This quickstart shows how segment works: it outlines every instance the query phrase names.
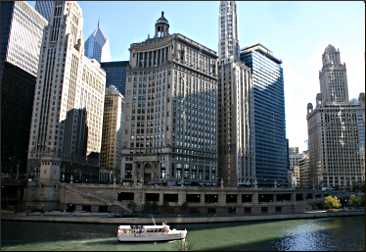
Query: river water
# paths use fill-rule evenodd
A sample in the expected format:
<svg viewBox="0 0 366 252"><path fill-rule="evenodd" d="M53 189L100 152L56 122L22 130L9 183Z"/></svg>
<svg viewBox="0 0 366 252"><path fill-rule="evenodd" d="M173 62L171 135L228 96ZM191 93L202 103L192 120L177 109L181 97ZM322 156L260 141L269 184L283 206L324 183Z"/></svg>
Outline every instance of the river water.
<svg viewBox="0 0 366 252"><path fill-rule="evenodd" d="M173 228L187 228L188 234L186 245L186 249L191 250L292 250L336 250L343 251L365 250L365 228L364 216L357 217L345 217L314 219L286 220L282 221L251 222L224 224L203 224L169 225ZM153 251L182 250L182 242L176 241L163 243L123 244L116 241L116 225L90 224L48 223L1 221L1 250L123 250L128 251L149 250Z"/></svg>

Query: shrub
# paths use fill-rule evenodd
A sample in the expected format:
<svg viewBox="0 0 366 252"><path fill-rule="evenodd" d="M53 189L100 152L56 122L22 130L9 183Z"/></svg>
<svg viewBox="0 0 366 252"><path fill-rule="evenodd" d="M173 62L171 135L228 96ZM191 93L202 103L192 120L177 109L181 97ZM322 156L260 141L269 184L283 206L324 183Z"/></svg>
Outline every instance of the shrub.
<svg viewBox="0 0 366 252"><path fill-rule="evenodd" d="M349 201L349 205L353 207L358 207L363 205L363 198L361 196L351 195Z"/></svg>
<svg viewBox="0 0 366 252"><path fill-rule="evenodd" d="M335 196L326 196L324 200L324 204L326 208L330 209L334 208L335 209L341 208L342 205L341 204L340 200Z"/></svg>

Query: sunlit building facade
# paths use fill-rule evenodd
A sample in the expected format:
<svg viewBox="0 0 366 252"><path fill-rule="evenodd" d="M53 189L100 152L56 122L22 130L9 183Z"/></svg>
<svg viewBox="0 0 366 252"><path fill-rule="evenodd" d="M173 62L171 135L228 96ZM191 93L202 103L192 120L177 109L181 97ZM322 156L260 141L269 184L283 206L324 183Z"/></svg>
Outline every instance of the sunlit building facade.
<svg viewBox="0 0 366 252"><path fill-rule="evenodd" d="M45 34L42 44L33 107L28 154L28 177L52 190L54 184L61 180L95 181L98 179L99 157L101 148L105 82L105 73L96 60L90 60L84 56L82 33L83 18L82 11L77 2L69 1L62 1L54 3L54 10L48 26L45 30Z"/></svg>
<svg viewBox="0 0 366 252"><path fill-rule="evenodd" d="M120 165L122 158L122 145L124 128L124 124L123 119L124 119L123 108L125 104L123 95L119 92L115 86L112 85L106 88L104 104L103 129L102 140L101 157L101 161L100 182L110 182L118 178L119 180L120 169Z"/></svg>
<svg viewBox="0 0 366 252"><path fill-rule="evenodd" d="M121 178L121 180L147 184L154 183L167 183L172 185L198 183L215 184L217 180L216 132L217 56L214 51L178 33L170 34L168 21L163 14L155 23L155 36L140 43L133 43L130 47L130 65L127 71L126 96L126 113Z"/></svg>
<svg viewBox="0 0 366 252"><path fill-rule="evenodd" d="M319 74L321 93L317 94L315 109L310 102L307 107L307 118L308 124L309 146L312 186L316 188L351 188L355 185L360 186L365 180L364 151L364 131L365 125L362 116L365 112L364 105L364 100L361 93L359 103L350 102L348 96L348 89L346 71L346 67L344 63L342 64L340 58L340 52L330 45L325 50L322 57L323 63L323 67Z"/></svg>
<svg viewBox="0 0 366 252"><path fill-rule="evenodd" d="M23 176L26 172L27 155L33 100L37 75L39 58L44 29L47 25L47 21L25 1L7 1L0 4L0 75L1 97L1 169L3 173L11 173Z"/></svg>
<svg viewBox="0 0 366 252"><path fill-rule="evenodd" d="M236 5L235 1L220 1L219 12L219 42L218 46L219 50L218 101L218 158L219 176L224 186L228 186L235 187L239 185L248 186L256 186L255 160L253 136L254 132L253 122L251 74L250 70L239 58L240 53L237 28L237 20Z"/></svg>
<svg viewBox="0 0 366 252"><path fill-rule="evenodd" d="M85 43L85 56L86 56L91 59L95 59L99 62L107 62L111 60L109 41L107 37L100 27L99 21L96 29L88 38Z"/></svg>

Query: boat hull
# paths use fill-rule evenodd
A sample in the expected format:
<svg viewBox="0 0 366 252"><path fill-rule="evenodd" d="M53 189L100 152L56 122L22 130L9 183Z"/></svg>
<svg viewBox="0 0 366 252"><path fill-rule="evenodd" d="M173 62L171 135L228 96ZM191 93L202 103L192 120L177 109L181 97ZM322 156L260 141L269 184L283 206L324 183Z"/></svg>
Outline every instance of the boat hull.
<svg viewBox="0 0 366 252"><path fill-rule="evenodd" d="M187 231L183 230L185 231L178 231L173 233L163 234L140 234L122 235L118 235L117 237L119 242L146 242L163 241L180 240L185 239L187 232Z"/></svg>

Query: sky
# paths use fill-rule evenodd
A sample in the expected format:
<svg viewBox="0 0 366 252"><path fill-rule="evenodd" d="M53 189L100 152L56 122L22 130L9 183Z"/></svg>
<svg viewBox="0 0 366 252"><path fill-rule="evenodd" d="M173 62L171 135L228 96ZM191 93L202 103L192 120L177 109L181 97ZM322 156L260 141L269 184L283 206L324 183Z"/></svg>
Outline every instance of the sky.
<svg viewBox="0 0 366 252"><path fill-rule="evenodd" d="M327 45L332 44L341 51L341 61L346 63L350 99L357 98L360 92L365 92L365 5L363 1L355 2L338 1L310 2L291 2L237 1L239 43L241 49L259 42L272 51L274 56L283 60L285 97L286 133L290 147L298 146L302 152L307 149L307 134L306 107L309 102L315 103L316 94L320 92L319 75L322 66L321 57ZM215 1L145 1L79 1L84 17L84 40L96 29L99 18L101 28L108 37L111 49L112 61L129 60L129 44L145 40L149 34L154 36L154 25L163 10L170 25L170 33L180 33L216 51L218 42L218 18L219 2Z"/></svg>

